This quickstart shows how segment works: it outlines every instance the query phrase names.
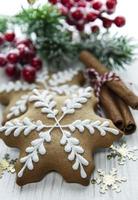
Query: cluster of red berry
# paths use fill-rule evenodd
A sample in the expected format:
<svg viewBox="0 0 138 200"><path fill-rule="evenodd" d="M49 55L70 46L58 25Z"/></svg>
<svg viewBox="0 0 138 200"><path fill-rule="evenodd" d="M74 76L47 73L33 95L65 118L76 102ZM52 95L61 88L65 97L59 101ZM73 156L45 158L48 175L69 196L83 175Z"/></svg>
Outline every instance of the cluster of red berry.
<svg viewBox="0 0 138 200"><path fill-rule="evenodd" d="M35 81L37 71L41 69L42 67L42 62L40 58L36 57L36 49L34 45L30 39L17 39L14 32L7 32L4 34L0 34L0 67L4 68L5 70L5 72L8 76L9 77L13 79L17 79L22 78L26 81L30 83Z"/></svg>
<svg viewBox="0 0 138 200"><path fill-rule="evenodd" d="M90 24L92 32L96 32L99 31L99 26L93 24L96 20L100 20L101 21L104 28L109 28L114 24L118 27L123 27L121 26L125 25L125 18L121 16L117 16L115 19L111 19L107 17L104 16L104 12L105 13L110 15L114 13L117 5L117 0L102 0L104 1L96 0L49 0L49 2L57 6L60 10L62 15L66 16L66 20L69 25L71 25L75 26L78 31L83 31L85 27L86 24Z"/></svg>

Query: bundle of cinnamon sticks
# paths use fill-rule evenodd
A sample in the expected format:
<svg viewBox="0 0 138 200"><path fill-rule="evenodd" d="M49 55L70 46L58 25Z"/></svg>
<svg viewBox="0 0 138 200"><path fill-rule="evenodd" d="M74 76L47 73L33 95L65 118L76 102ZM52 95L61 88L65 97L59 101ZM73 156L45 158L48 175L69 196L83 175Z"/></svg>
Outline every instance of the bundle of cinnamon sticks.
<svg viewBox="0 0 138 200"><path fill-rule="evenodd" d="M135 95L132 91L128 89L124 82L120 79L121 80L113 80L109 82L107 82L102 86L100 94L100 103L102 106L104 110L107 117L112 120L115 125L120 129L124 131L125 134L130 134L134 132L136 128L136 125L130 109L129 106L134 109L138 109L138 96ZM80 55L80 60L85 64L86 68L92 68L96 70L100 75L104 75L108 70L104 65L91 54L87 51L82 51Z"/></svg>

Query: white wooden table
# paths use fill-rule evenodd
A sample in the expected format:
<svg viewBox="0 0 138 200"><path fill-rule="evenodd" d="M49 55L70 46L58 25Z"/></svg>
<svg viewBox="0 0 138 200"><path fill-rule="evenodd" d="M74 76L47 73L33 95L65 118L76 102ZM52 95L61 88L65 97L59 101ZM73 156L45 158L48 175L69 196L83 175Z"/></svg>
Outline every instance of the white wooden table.
<svg viewBox="0 0 138 200"><path fill-rule="evenodd" d="M1 180L0 178L0 199L9 200L68 200L115 200L120 199L125 200L129 200L131 199L136 200L138 196L138 161L134 162L130 161L124 166L120 167L114 159L107 160L106 155L107 157L107 152L104 148L96 153L95 158L96 169L101 168L108 172L112 167L118 168L119 174L126 177L129 180L121 185L122 192L120 194L110 191L103 195L99 193L99 186L90 184L90 185L86 187L76 184L69 184L65 182L61 176L55 173L52 173L45 177L41 182L27 185L21 188L16 184L15 179L15 174L12 175L7 172ZM129 66L127 71L120 72L121 77L122 77L126 80L132 81L138 87L138 60L131 66ZM18 155L18 150L8 148L0 139L0 157L1 159L6 152L10 153L13 157ZM127 142L130 146L134 145L138 147L138 130L134 134L126 137ZM4 76L2 71L0 71L0 83L6 80ZM134 116L138 126L138 111L133 111ZM0 111L3 110L0 107ZM2 113L0 112L0 118ZM138 89L136 92L138 93Z"/></svg>

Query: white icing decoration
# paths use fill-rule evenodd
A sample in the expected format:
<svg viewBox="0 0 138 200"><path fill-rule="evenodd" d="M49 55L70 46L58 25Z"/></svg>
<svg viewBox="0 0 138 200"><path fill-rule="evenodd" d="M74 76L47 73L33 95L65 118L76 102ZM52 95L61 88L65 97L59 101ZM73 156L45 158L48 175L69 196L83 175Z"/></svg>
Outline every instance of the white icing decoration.
<svg viewBox="0 0 138 200"><path fill-rule="evenodd" d="M11 107L9 112L7 116L7 119L9 119L13 117L18 116L22 113L24 113L27 109L27 104L29 96L30 95L23 95L15 104L13 107Z"/></svg>
<svg viewBox="0 0 138 200"><path fill-rule="evenodd" d="M58 119L57 114L60 112L54 107L58 106L54 100L55 95L47 90L40 90L34 89L33 94L29 97L29 101L34 103L34 107L38 109L39 108L42 113L52 120L51 125L47 125L43 124L40 120L36 122L33 122L28 118L23 119L23 121L15 120L7 122L4 126L0 127L0 132L4 131L6 135L10 135L12 132L15 137L22 133L26 136L34 130L38 132L38 138L31 142L31 146L26 149L27 155L19 160L24 164L18 175L20 177L22 176L26 168L30 170L34 169L34 163L39 161L39 154L42 155L46 154L46 150L45 143L51 142L51 134L54 129L57 128L59 129L62 135L60 142L61 145L64 145L64 149L68 154L68 160L73 161L72 170L80 170L80 175L83 179L87 177L84 167L90 163L81 155L84 153L84 149L80 145L79 139L71 136L73 132L78 129L82 133L86 128L90 134L94 134L94 129L98 130L100 134L104 136L106 132L110 132L114 134L120 134L117 130L109 127L109 121L102 122L98 121L93 121L88 119L86 120L77 120L69 124L62 125L61 122L66 115L75 113L76 109L80 109L88 100L92 95L92 91L90 87L86 87L88 88L83 88L79 89L77 94L72 95L71 99L65 100L64 105L61 109L62 113Z"/></svg>
<svg viewBox="0 0 138 200"><path fill-rule="evenodd" d="M17 82L10 82L7 84L2 84L0 87L0 93L5 92L10 93L8 92L15 91L16 92L17 91L24 90L22 91L31 90L37 87L36 86L35 84L29 84L25 82L15 81Z"/></svg>
<svg viewBox="0 0 138 200"><path fill-rule="evenodd" d="M56 107L56 103L53 99L53 95L51 94L46 90L42 91L44 92L39 91L36 89L33 91L34 95L30 96L29 100L32 102L35 102L34 106L37 108L41 108L41 112L44 113L46 113L48 118L56 118L54 117L58 114L58 110L54 109L55 105Z"/></svg>
<svg viewBox="0 0 138 200"><path fill-rule="evenodd" d="M80 154L84 153L84 149L79 145L79 140L73 137L71 137L71 133L66 130L63 129L66 127L61 125L60 122L64 117L67 113L63 112L63 115L58 120L56 117L58 110L54 109L55 105L56 107L56 103L53 99L55 95L49 94L50 93L46 90L42 91L37 91L39 90L35 89L32 96L30 96L29 101L34 102L34 106L37 108L41 108L41 112L47 115L48 118L51 118L55 120L55 124L48 127L51 129L45 133L50 136L53 129L55 128L59 128L62 134L62 139L61 137L60 143L65 146L64 149L67 153L69 153L68 159L73 161L74 160L75 162L72 167L74 171L80 169L80 174L82 178L86 178L88 176L87 175L84 169L84 166L86 166L90 163ZM38 154L38 147L36 143L35 145L33 140L31 144L32 144L35 150L34 150L30 147L32 151L30 154L26 148L26 152L29 154L23 158L21 158L21 162L25 163L18 175L20 177L22 176L25 169L28 168L29 170L33 168L33 164L32 153L38 158L37 160L39 160ZM78 93L78 97L76 94L73 98L73 102L78 103L86 103L88 99L91 95L91 91L89 87L84 89L80 89ZM42 140L41 136L39 133L39 137L37 140L42 142L43 146L43 150L45 140ZM74 104L73 109L77 109L76 104ZM42 152L46 154L46 150Z"/></svg>
<svg viewBox="0 0 138 200"><path fill-rule="evenodd" d="M47 70L45 70L37 75L36 83L38 83L42 84L45 89L47 89L56 94L63 95L65 94L68 95L75 93L79 88L77 85L69 85L67 84L63 85L59 85L66 82L70 80L71 81L74 75L75 75L78 73L79 69L74 69L76 70L70 69L68 70L62 71L55 74L51 76L51 81L49 80L50 78L49 74ZM31 90L37 87L35 84L31 84L31 85L26 83L22 83L19 81L16 82L10 82L7 87L7 85L2 85L1 89L0 87L0 92L9 92L13 90L16 91L22 90L26 90L27 88ZM15 116L18 116L25 112L27 108L26 106L27 100L26 101L23 95L15 104L10 110L10 111L7 116L7 119L9 119ZM50 81L55 82L55 86L51 85ZM31 88L28 88L29 87Z"/></svg>
<svg viewBox="0 0 138 200"><path fill-rule="evenodd" d="M92 96L92 92L91 87L86 87L88 88L83 88L79 89L78 94L73 96L73 98L71 99L67 99L65 102L64 106L62 108L63 113L66 114L71 114L75 112L75 109L78 109L82 107L82 104L86 103L89 97L90 98Z"/></svg>
<svg viewBox="0 0 138 200"><path fill-rule="evenodd" d="M50 86L57 86L61 84L63 84L67 82L72 80L74 76L78 74L78 71L80 71L80 68L72 69L70 67L70 69L59 72L52 75L50 80L48 82Z"/></svg>
<svg viewBox="0 0 138 200"><path fill-rule="evenodd" d="M73 137L72 138L70 132L66 131L63 131L63 135L60 141L60 145L61 144L66 146L64 148L65 152L69 153L68 158L71 161L75 160L75 162L72 167L74 171L75 170L78 170L80 167L80 174L82 178L86 178L87 176L87 175L83 167L84 166L88 166L89 162L82 156L80 155L84 153L84 149L78 144L80 143L79 140Z"/></svg>
<svg viewBox="0 0 138 200"><path fill-rule="evenodd" d="M38 74L36 81L37 83L41 83L45 89L50 90L55 93L61 95L65 94L68 95L73 93L77 91L79 87L76 85L72 85L64 84L67 82L72 80L75 75L77 75L80 70L80 68L75 68L77 69L70 69L58 72L59 73L54 73L51 77L46 69L42 73ZM62 85L63 84L65 85Z"/></svg>
<svg viewBox="0 0 138 200"><path fill-rule="evenodd" d="M16 120L6 122L5 125L0 127L0 132L3 132L4 131L6 136L10 135L12 132L15 137L19 136L23 131L23 133L25 136L32 132L34 130L38 131L42 130L42 129L47 127L45 124L44 126L40 120L39 119L36 123L31 121L30 119L26 117L26 118L23 119L23 121L19 121L18 119L14 119Z"/></svg>
<svg viewBox="0 0 138 200"><path fill-rule="evenodd" d="M114 135L118 135L119 133L120 132L116 129L112 128L109 127L110 124L109 121L104 121L103 123L100 121L99 120L95 121L90 120L86 119L87 120L77 120L73 122L73 123L69 125L69 129L72 131L75 131L77 128L81 134L85 129L85 128L88 129L88 130L90 134L94 134L96 128L98 130L101 136L105 136L106 134L106 132L110 132L114 134Z"/></svg>
<svg viewBox="0 0 138 200"><path fill-rule="evenodd" d="M49 71L45 70L43 71L37 75L36 81L37 83L41 83L44 87L46 90L47 86L46 81L50 78L48 74L48 72Z"/></svg>
<svg viewBox="0 0 138 200"><path fill-rule="evenodd" d="M46 154L46 147L44 146L44 142L50 143L49 142L51 141L51 137L49 132L40 132L39 134L39 138L34 140L34 141L31 142L31 147L26 148L26 153L28 153L28 155L20 159L20 162L24 164L21 170L19 171L18 176L18 177L22 177L25 169L28 168L29 170L33 170L34 166L33 167L33 162L38 162L39 160L38 152L41 156L42 155Z"/></svg>
<svg viewBox="0 0 138 200"><path fill-rule="evenodd" d="M70 85L66 84L64 85L52 87L52 91L55 92L60 95L65 95L63 94L69 95L73 94L78 91L80 87L76 85Z"/></svg>

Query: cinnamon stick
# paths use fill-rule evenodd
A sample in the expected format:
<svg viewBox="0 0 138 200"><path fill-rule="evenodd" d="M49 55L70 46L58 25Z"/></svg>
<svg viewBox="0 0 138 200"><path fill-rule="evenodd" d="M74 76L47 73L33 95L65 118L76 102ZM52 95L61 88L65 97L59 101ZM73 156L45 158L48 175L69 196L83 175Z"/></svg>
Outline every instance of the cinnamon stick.
<svg viewBox="0 0 138 200"><path fill-rule="evenodd" d="M124 133L127 135L132 133L135 132L136 128L136 126L135 121L131 112L130 109L122 99L118 97L115 98L115 99L120 111L124 121Z"/></svg>
<svg viewBox="0 0 138 200"><path fill-rule="evenodd" d="M106 85L111 89L120 97L124 100L126 104L130 106L134 109L138 109L138 96L136 96L133 92L129 90L125 84L124 84L122 80L117 81L113 80L114 81L107 82ZM86 66L86 67L90 68L94 68L100 75L102 75L107 72L108 72L107 68L102 64L91 54L87 51L82 51L80 55L80 59Z"/></svg>
<svg viewBox="0 0 138 200"><path fill-rule="evenodd" d="M103 86L101 90L100 97L100 103L107 117L107 118L111 119L116 126L118 128L122 130L125 128L124 120L119 109L115 100L113 97L112 92L105 86Z"/></svg>

